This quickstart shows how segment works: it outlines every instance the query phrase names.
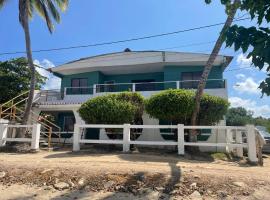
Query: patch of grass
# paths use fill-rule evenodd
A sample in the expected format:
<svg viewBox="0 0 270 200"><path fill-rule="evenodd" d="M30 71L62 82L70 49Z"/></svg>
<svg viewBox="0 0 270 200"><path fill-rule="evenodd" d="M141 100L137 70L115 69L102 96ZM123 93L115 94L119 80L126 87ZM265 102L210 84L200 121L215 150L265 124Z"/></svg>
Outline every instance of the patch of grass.
<svg viewBox="0 0 270 200"><path fill-rule="evenodd" d="M210 154L213 159L218 160L226 160L226 161L230 159L230 156L228 154L220 152L214 152L216 153L212 153Z"/></svg>

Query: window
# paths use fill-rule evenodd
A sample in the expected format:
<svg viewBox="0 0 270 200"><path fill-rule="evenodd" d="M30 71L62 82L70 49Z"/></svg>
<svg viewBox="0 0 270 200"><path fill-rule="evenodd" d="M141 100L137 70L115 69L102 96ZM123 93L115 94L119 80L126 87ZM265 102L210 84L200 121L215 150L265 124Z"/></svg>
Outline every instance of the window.
<svg viewBox="0 0 270 200"><path fill-rule="evenodd" d="M64 119L63 127L63 131L68 132L73 132L74 130L75 119L74 116L65 116Z"/></svg>
<svg viewBox="0 0 270 200"><path fill-rule="evenodd" d="M105 84L104 91L107 92L115 92L115 86L117 86L113 84L115 84L115 81L111 80L110 81L106 81L104 82Z"/></svg>
<svg viewBox="0 0 270 200"><path fill-rule="evenodd" d="M88 91L87 84L87 78L75 78L77 79L72 79L71 84L72 90L72 94L87 94L87 89Z"/></svg>
<svg viewBox="0 0 270 200"><path fill-rule="evenodd" d="M135 90L138 91L155 91L155 84L150 82L155 82L155 80L153 79L148 79L146 80L132 80L132 83L139 83L137 84L136 85Z"/></svg>
<svg viewBox="0 0 270 200"><path fill-rule="evenodd" d="M181 80L183 81L181 85L181 88L192 89L196 89L198 85L200 78L201 80L202 72L183 72L182 74L182 78Z"/></svg>

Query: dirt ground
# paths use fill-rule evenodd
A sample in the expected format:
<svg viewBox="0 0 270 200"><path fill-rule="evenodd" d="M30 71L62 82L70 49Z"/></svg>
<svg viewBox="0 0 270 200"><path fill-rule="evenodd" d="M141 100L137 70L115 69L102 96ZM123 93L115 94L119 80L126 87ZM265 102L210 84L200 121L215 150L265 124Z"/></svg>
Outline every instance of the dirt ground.
<svg viewBox="0 0 270 200"><path fill-rule="evenodd" d="M72 153L69 151L57 151L51 152L45 151L41 151L37 153L0 153L0 200L10 199L14 200L25 199L53 199L57 200L64 199L266 199L270 199L270 157L266 156L264 167L252 166L243 161L227 161L211 159L203 156L198 158L194 157L181 157L174 154L138 153L128 154L124 154L117 152L110 153L106 152L100 153L88 151L83 151L79 153Z"/></svg>

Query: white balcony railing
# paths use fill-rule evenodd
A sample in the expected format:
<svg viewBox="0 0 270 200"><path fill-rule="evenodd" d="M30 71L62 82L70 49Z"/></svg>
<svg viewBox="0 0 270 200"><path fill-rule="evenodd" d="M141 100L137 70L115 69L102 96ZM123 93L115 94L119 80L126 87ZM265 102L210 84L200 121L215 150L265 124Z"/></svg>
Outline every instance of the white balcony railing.
<svg viewBox="0 0 270 200"><path fill-rule="evenodd" d="M173 81L155 82L151 82L129 83L124 83L102 84L94 84L93 87L65 87L64 90L64 96L67 95L92 95L98 93L119 92L130 91L134 92L151 91L159 91L167 89L196 89L198 85L199 81L200 80L186 80L184 81ZM208 79L206 85L206 89L217 89L226 88L226 80L222 79Z"/></svg>

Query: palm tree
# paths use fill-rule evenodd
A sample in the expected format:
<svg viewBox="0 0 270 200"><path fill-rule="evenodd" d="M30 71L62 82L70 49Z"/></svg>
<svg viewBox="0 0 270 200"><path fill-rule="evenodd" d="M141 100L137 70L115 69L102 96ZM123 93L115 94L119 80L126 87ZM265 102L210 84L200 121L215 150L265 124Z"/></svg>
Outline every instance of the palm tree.
<svg viewBox="0 0 270 200"><path fill-rule="evenodd" d="M60 15L58 9L65 11L68 5L69 0L18 0L19 6L19 20L21 24L24 31L25 36L26 50L28 62L31 73L30 89L27 102L25 111L23 117L22 123L27 125L29 117L33 101L35 86L36 82L35 71L35 67L33 63L30 34L29 27L29 19L33 17L33 12L36 11L45 21L51 34L54 28L53 24L52 19L58 23L60 22ZM0 9L1 9L8 0L0 0Z"/></svg>
<svg viewBox="0 0 270 200"><path fill-rule="evenodd" d="M234 0L233 4L230 5L228 12L228 16L226 21L217 40L213 49L204 68L204 70L201 78L199 82L195 97L195 105L192 116L191 121L191 125L193 125L193 126L197 124L197 117L200 110L200 103L206 83L207 80L210 72L213 66L213 64L215 60L218 55L224 41L224 36L227 31L230 27L232 23L238 7L240 2L240 0ZM196 130L192 130L190 136L190 141L195 142L197 139L197 134Z"/></svg>

